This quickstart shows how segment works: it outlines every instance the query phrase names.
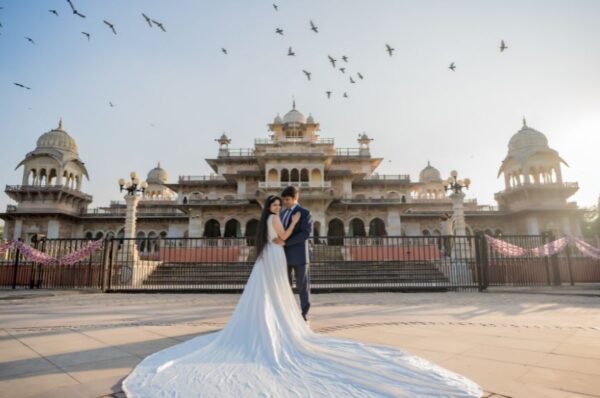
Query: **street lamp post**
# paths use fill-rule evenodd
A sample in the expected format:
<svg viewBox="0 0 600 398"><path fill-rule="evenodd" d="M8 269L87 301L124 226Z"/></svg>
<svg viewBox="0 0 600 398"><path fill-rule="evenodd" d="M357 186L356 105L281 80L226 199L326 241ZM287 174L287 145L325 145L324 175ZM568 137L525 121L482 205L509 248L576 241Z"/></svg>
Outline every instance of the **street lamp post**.
<svg viewBox="0 0 600 398"><path fill-rule="evenodd" d="M464 213L464 200L465 194L462 190L464 188L468 189L471 182L469 178L459 180L457 171L453 170L450 177L448 178L444 187L445 191L451 191L450 198L452 199L453 207L454 234L460 236L466 236L466 225Z"/></svg>
<svg viewBox="0 0 600 398"><path fill-rule="evenodd" d="M127 191L124 197L126 204L126 217L124 231L124 237L127 243L126 245L128 258L134 262L138 261L138 254L135 240L136 226L136 215L137 207L140 197L138 193L143 194L148 185L146 181L140 182L137 173L134 171L130 173L130 181L120 178L118 182L121 193L123 190Z"/></svg>

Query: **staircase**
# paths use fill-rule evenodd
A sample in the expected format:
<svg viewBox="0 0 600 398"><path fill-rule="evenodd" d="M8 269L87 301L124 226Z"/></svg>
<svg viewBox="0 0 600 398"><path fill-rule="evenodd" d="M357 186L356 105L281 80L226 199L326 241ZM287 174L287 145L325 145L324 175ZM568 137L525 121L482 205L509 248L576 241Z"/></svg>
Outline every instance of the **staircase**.
<svg viewBox="0 0 600 398"><path fill-rule="evenodd" d="M450 284L444 274L437 269L433 263L425 261L412 261L372 263L356 263L343 261L340 250L328 250L328 253L319 253L320 262L310 264L311 291L352 290L356 291L363 290L443 290ZM243 289L252 269L253 261L244 263L223 263L219 264L203 263L165 263L158 266L143 282L143 287L150 289L174 289L223 290L227 291Z"/></svg>

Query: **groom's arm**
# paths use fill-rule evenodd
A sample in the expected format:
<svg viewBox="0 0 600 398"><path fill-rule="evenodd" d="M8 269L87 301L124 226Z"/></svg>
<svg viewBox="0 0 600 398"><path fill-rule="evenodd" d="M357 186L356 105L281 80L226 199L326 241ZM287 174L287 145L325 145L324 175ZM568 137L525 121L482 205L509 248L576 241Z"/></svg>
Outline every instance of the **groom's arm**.
<svg viewBox="0 0 600 398"><path fill-rule="evenodd" d="M312 215L307 210L305 216L301 218L300 225L300 231L292 235L289 239L285 241L284 246L291 246L306 241L310 236L312 229Z"/></svg>

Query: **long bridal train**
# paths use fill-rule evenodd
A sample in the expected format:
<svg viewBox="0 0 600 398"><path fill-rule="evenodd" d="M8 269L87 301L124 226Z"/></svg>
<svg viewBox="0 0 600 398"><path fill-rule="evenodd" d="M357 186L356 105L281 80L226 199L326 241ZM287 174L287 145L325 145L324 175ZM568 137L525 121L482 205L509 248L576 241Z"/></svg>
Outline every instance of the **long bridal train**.
<svg viewBox="0 0 600 398"><path fill-rule="evenodd" d="M483 392L478 385L464 377L440 367L422 358L388 347L314 333L309 329L299 313L299 309L288 283L285 254L281 247L269 242L256 263L232 316L223 330L194 338L146 357L123 382L123 388L128 397L303 397L479 397ZM269 241L276 235L269 221Z"/></svg>

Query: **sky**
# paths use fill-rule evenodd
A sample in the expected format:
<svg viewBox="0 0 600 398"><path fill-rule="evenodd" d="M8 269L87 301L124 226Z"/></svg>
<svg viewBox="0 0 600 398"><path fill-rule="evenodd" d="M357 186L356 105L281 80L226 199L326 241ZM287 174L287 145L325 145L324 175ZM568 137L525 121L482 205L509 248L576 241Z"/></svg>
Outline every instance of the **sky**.
<svg viewBox="0 0 600 398"><path fill-rule="evenodd" d="M452 169L473 181L467 196L485 204L495 204L494 193L503 189L503 179L496 176L510 139L521 127L524 115L529 126L543 132L570 167L562 167L565 181L578 181L580 189L571 199L583 206L595 205L599 195L600 99L600 1L525 1L277 0L278 12L269 1L72 0L85 19L73 15L66 0L0 0L0 184L20 185L23 170L14 168L35 146L38 136L56 127L62 116L65 130L76 140L91 180L83 182L83 190L95 197L90 207L107 206L111 200L122 200L117 181L134 170L143 176L160 161L173 183L181 175L206 175L212 171L203 159L216 157L218 144L213 140L226 131L234 148L251 148L255 138L268 138L267 123L290 110L295 97L297 109L321 123L321 138L335 138L337 148L358 147L356 137L363 131L373 138L371 155L385 158L377 171L381 174L410 174L413 181L429 160L446 178ZM141 12L164 24L166 33L145 23ZM329 65L328 54L346 67L345 74ZM0 210L13 201L1 193ZM118 35L114 35L102 20L113 22ZM391 58L385 50L386 43L397 49ZM500 39L506 41L507 51L499 52ZM310 20L318 27L318 34L310 31ZM30 86L31 90L18 88L14 81ZM297 56L286 56L290 45ZM276 27L285 30L283 36L275 34ZM313 73L310 82L301 70ZM452 61L457 66L454 72L447 68ZM350 58L346 65L341 59L344 54ZM92 34L89 42L81 31ZM333 91L329 100L324 92ZM356 79L359 71L365 80Z"/></svg>

